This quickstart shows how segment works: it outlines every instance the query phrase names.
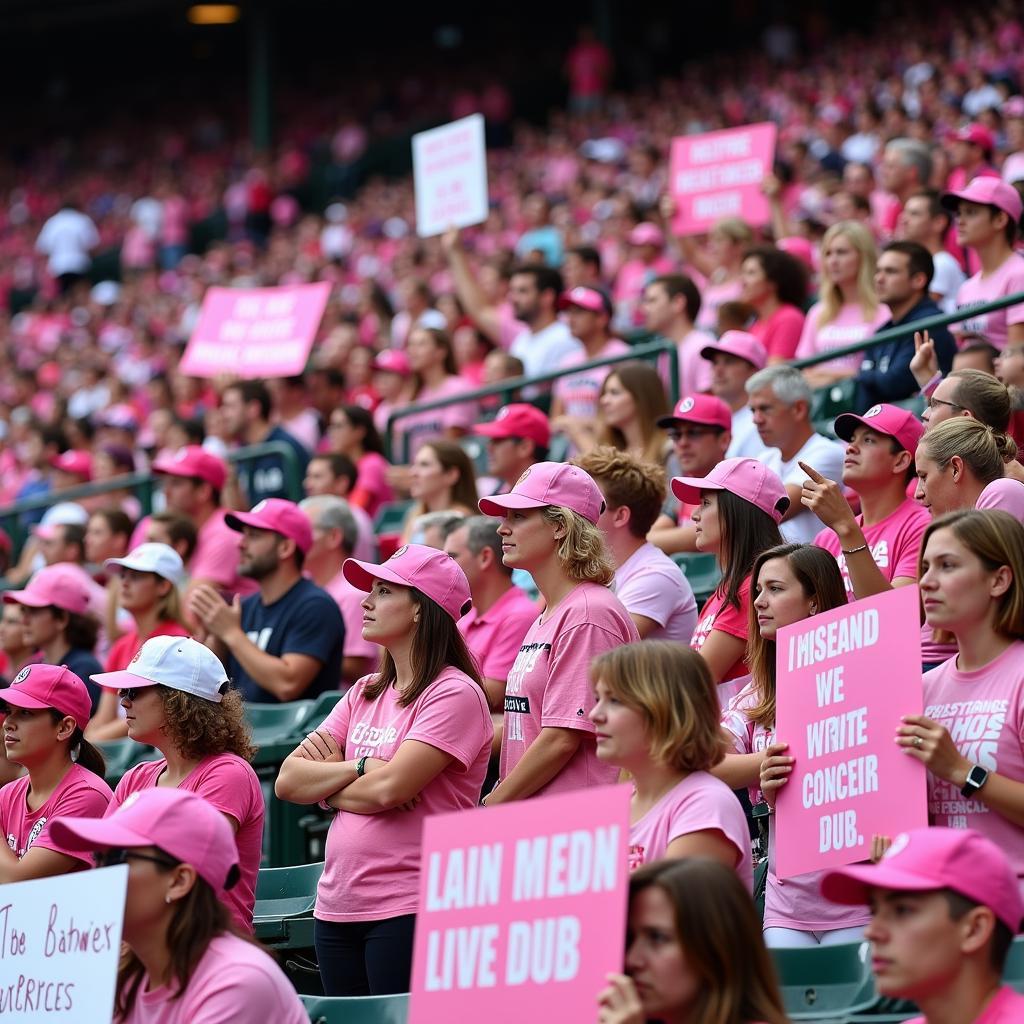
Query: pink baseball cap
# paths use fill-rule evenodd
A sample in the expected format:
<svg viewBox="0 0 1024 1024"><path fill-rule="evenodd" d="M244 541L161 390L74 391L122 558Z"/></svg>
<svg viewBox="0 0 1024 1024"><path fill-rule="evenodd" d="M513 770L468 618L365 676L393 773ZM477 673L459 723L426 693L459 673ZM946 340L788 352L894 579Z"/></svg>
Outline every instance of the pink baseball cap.
<svg viewBox="0 0 1024 1024"><path fill-rule="evenodd" d="M988 908L1016 934L1024 918L1024 906L1015 872L998 846L975 830L938 827L918 829L898 835L880 862L843 868L825 873L821 883L822 894L833 902L848 905L868 904L871 889L878 888L907 892L925 892L943 889L950 889Z"/></svg>
<svg viewBox="0 0 1024 1024"><path fill-rule="evenodd" d="M602 493L591 477L577 466L554 462L540 462L524 471L510 492L482 499L478 503L479 510L486 516L502 517L508 509L529 509L553 506L568 508L595 525L605 507Z"/></svg>
<svg viewBox="0 0 1024 1024"><path fill-rule="evenodd" d="M1000 111L1004 118L1013 118L1017 119L1024 118L1024 96L1017 95L1007 99L1001 106Z"/></svg>
<svg viewBox="0 0 1024 1024"><path fill-rule="evenodd" d="M398 585L416 588L437 604L455 620L468 612L472 604L469 583L461 567L445 552L420 544L407 544L402 546L381 565L349 558L343 564L344 578L359 591L370 592L374 581L378 579Z"/></svg>
<svg viewBox="0 0 1024 1024"><path fill-rule="evenodd" d="M81 678L64 665L56 666L36 663L26 666L18 673L8 687L0 691L0 700L14 707L36 710L52 708L73 718L80 729L84 730L89 722L91 714L91 698L88 690Z"/></svg>
<svg viewBox="0 0 1024 1024"><path fill-rule="evenodd" d="M1019 223L1024 205L1019 194L1015 188L996 177L986 176L978 176L958 191L945 193L942 198L942 205L955 214L959 199L983 205L991 205L1006 213L1015 223Z"/></svg>
<svg viewBox="0 0 1024 1024"><path fill-rule="evenodd" d="M845 441L850 441L857 426L862 425L894 439L907 451L914 454L924 430L924 424L908 410L889 404L876 404L866 411L862 416L850 413L841 414L834 422L833 428L837 437Z"/></svg>
<svg viewBox="0 0 1024 1024"><path fill-rule="evenodd" d="M679 421L719 427L723 430L732 430L732 413L728 405L721 399L711 395L699 394L685 396L677 403L672 413L657 420L657 425L663 429L672 427Z"/></svg>
<svg viewBox="0 0 1024 1024"><path fill-rule="evenodd" d="M57 843L70 850L89 851L155 846L179 862L190 864L218 895L236 885L240 875L236 840L224 815L199 794L177 788L153 787L130 794L111 816L103 818L58 818L49 826Z"/></svg>
<svg viewBox="0 0 1024 1024"><path fill-rule="evenodd" d="M81 476L86 480L90 480L92 472L92 457L90 452L82 450L69 450L50 457L49 464L54 468L67 473Z"/></svg>
<svg viewBox="0 0 1024 1024"><path fill-rule="evenodd" d="M476 425L473 429L473 433L496 439L515 437L529 439L539 446L548 448L551 434L549 419L543 412L531 405L524 403L512 403L501 408L493 421Z"/></svg>
<svg viewBox="0 0 1024 1024"><path fill-rule="evenodd" d="M152 467L153 472L169 475L203 480L219 491L223 489L227 479L227 467L224 460L197 445L189 445L180 449L172 455L162 455L155 460Z"/></svg>
<svg viewBox="0 0 1024 1024"><path fill-rule="evenodd" d="M259 502L248 512L232 512L225 515L224 521L229 528L239 532L246 526L274 532L294 541L296 545L304 554L308 552L313 542L312 529L309 518L296 503L281 498L268 498Z"/></svg>
<svg viewBox="0 0 1024 1024"><path fill-rule="evenodd" d="M759 339L749 332L734 330L725 332L716 342L704 346L700 353L701 357L707 360L711 360L715 353L722 353L745 360L758 370L763 369L767 363L767 352Z"/></svg>
<svg viewBox="0 0 1024 1024"><path fill-rule="evenodd" d="M983 149L986 153L991 154L995 148L995 139L991 132L983 125L979 123L971 123L950 132L947 137L949 141L961 141L976 145Z"/></svg>
<svg viewBox="0 0 1024 1024"><path fill-rule="evenodd" d="M562 294L558 302L559 309L565 310L570 307L577 307L592 312L604 312L610 316L613 312L611 301L604 293L597 289L583 286L578 286Z"/></svg>
<svg viewBox="0 0 1024 1024"><path fill-rule="evenodd" d="M83 571L71 563L57 563L41 569L34 575L24 589L4 592L2 601L7 604L15 603L32 608L56 607L71 613L86 614L90 607L90 595L83 579Z"/></svg>
<svg viewBox="0 0 1024 1024"><path fill-rule="evenodd" d="M650 222L643 222L636 225L629 234L628 239L629 244L637 246L650 245L659 247L664 245L664 235L660 228Z"/></svg>
<svg viewBox="0 0 1024 1024"><path fill-rule="evenodd" d="M732 458L720 461L705 478L674 477L671 482L673 494L681 501L692 504L699 502L701 490L727 491L748 502L772 517L778 524L791 503L781 479L763 463L751 458Z"/></svg>
<svg viewBox="0 0 1024 1024"><path fill-rule="evenodd" d="M388 349L377 354L373 361L373 369L377 371L397 373L402 376L409 376L412 372L408 357L404 351Z"/></svg>

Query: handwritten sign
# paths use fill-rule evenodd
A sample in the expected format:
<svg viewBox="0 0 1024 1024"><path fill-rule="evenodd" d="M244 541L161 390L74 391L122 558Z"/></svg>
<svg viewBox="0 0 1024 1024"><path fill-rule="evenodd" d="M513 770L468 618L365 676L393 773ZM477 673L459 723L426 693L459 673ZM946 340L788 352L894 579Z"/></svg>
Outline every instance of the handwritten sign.
<svg viewBox="0 0 1024 1024"><path fill-rule="evenodd" d="M23 1024L50 1020L92 1022L108 1021L112 1019L128 868L120 865L88 872L87 881L75 873L0 886L0 1019L11 1024Z"/></svg>
<svg viewBox="0 0 1024 1024"><path fill-rule="evenodd" d="M484 222L488 215L488 192L484 119L481 114L474 114L438 128L415 134L412 141L417 232L420 237L428 237L442 233L450 227L463 227Z"/></svg>
<svg viewBox="0 0 1024 1024"><path fill-rule="evenodd" d="M187 375L206 378L228 373L247 379L295 376L303 373L330 291L330 284L322 282L316 284L257 289L210 288L205 295L199 318L180 363L180 370Z"/></svg>
<svg viewBox="0 0 1024 1024"><path fill-rule="evenodd" d="M925 773L922 763L903 754L893 739L902 714L920 714L923 702L918 589L908 585L816 616L779 630L777 644L777 735L788 744L795 763L789 781L779 792L776 811L776 864L778 877L784 878L868 859L873 834L892 835L928 824Z"/></svg>
<svg viewBox="0 0 1024 1024"><path fill-rule="evenodd" d="M409 1024L431 1024L443 1020L506 1022L594 1019L596 994L604 985L607 972L621 970L625 938L629 789L614 785L487 809L430 817L424 822L422 871L415 941Z"/></svg>
<svg viewBox="0 0 1024 1024"><path fill-rule="evenodd" d="M675 138L672 142L670 166L670 189L676 208L673 226L677 234L684 235L706 232L722 217L738 217L757 227L770 222L770 205L761 190L764 177L772 171L777 127L772 123L761 123L737 128Z"/></svg>

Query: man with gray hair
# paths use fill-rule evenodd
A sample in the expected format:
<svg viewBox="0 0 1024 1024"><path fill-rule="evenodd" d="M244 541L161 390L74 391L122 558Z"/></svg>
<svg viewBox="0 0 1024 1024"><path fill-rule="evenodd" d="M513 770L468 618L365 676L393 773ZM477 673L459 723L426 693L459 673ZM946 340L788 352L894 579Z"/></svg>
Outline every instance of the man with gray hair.
<svg viewBox="0 0 1024 1024"><path fill-rule="evenodd" d="M880 182L883 189L893 195L896 201L883 219L881 230L883 236L892 237L895 233L898 221L904 205L911 195L931 185L933 162L930 147L920 140L909 138L898 138L890 141L885 148L880 168Z"/></svg>
<svg viewBox="0 0 1024 1024"><path fill-rule="evenodd" d="M317 495L303 500L299 506L309 519L313 533L313 542L305 560L305 571L315 583L329 593L339 607L345 626L345 636L341 674L343 685L349 685L375 668L380 652L379 646L362 638L362 602L366 595L351 585L342 575L342 565L346 558L351 557L356 546L359 531L357 523L347 500L333 495Z"/></svg>
<svg viewBox="0 0 1024 1024"><path fill-rule="evenodd" d="M791 504L780 525L784 539L794 543L811 543L820 529L820 522L800 501L803 482L808 478L800 467L800 462L810 465L830 479L840 479L846 447L815 432L810 419L812 391L802 374L789 365L772 365L754 374L745 383L754 423L767 450L756 456L783 480Z"/></svg>

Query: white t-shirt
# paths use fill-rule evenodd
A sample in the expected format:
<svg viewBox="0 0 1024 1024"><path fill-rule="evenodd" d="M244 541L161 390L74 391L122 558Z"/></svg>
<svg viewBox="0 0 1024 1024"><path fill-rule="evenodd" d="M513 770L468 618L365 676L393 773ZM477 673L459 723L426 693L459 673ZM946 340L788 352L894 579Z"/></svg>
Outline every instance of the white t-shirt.
<svg viewBox="0 0 1024 1024"><path fill-rule="evenodd" d="M569 355L586 356L582 345L571 333L565 323L557 320L534 334L527 326L518 334L512 344L510 351L512 355L523 361L526 377L534 376L556 370Z"/></svg>
<svg viewBox="0 0 1024 1024"><path fill-rule="evenodd" d="M929 286L929 292L941 296L936 302L944 312L949 313L956 309L956 298L959 287L966 280L966 276L957 261L949 252L942 251L933 254L934 272L933 278Z"/></svg>
<svg viewBox="0 0 1024 1024"><path fill-rule="evenodd" d="M756 457L776 473L785 485L801 485L808 478L798 465L801 461L809 465L830 480L840 481L845 453L845 446L814 433L799 451L789 461L783 461L781 450L769 447ZM809 509L805 509L780 525L780 530L787 543L811 543L822 528L821 521Z"/></svg>
<svg viewBox="0 0 1024 1024"><path fill-rule="evenodd" d="M732 438L726 453L726 458L747 457L756 458L766 450L763 442L753 420L753 414L749 406L745 404L739 410L732 412Z"/></svg>
<svg viewBox="0 0 1024 1024"><path fill-rule="evenodd" d="M87 271L91 263L90 252L99 242L99 236L91 219L84 213L68 208L59 211L47 220L39 234L36 244L36 249L48 256L48 270L54 277L69 273L80 274Z"/></svg>

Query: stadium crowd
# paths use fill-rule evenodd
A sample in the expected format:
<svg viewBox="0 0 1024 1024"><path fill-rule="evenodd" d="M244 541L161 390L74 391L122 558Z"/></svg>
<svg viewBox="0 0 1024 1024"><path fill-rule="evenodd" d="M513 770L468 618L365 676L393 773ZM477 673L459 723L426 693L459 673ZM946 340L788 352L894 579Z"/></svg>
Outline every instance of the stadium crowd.
<svg viewBox="0 0 1024 1024"><path fill-rule="evenodd" d="M453 116L483 107L513 143L489 150L491 214L483 226L417 239L411 181L374 180L305 208L309 151L296 135L265 160L247 162L214 132L168 140L168 174L129 160L65 165L44 151L0 211L0 292L7 298L0 372L0 507L40 499L8 512L0 648L3 708L0 881L21 881L125 861L131 871L116 1019L144 1021L306 1019L296 997L250 936L266 814L245 707L345 692L330 714L280 765L276 797L332 812L315 913L315 951L327 995L391 994L409 989L424 817L631 780L630 923L625 967L595 999L602 1024L786 1020L766 949L872 941L878 992L917 1003L929 1024L999 1024L1024 1017L1024 1000L999 984L1003 962L1024 915L1024 478L1016 440L1024 440L1024 303L981 314L966 308L1024 291L1024 27L1009 4L983 15L939 11L928 27L893 24L871 40L824 42L799 66L777 51L693 66L649 95L611 92L609 53L585 31L569 56L570 104L541 129L516 123L500 88L453 97ZM899 748L926 768L931 828L873 840L872 863L780 880L775 870L774 804L796 763L775 726L777 629L904 585L921 587L924 707L892 725ZM333 285L307 371L291 379L188 378L177 366L208 286ZM724 219L703 238L674 236L666 157L672 136L765 120L780 127L776 171L764 183L771 225ZM108 787L98 743L127 738L158 752ZM349 119L330 139L340 184L371 140ZM580 369L588 359L628 355L638 335L676 346L678 378L663 357ZM142 471L158 483L151 511L129 485L77 498L62 491ZM523 387L512 402L469 394L479 385L558 372L553 385ZM876 348L793 366L906 324L911 332ZM714 562L714 582L698 594L673 557ZM980 755L965 718L991 704L991 742ZM846 412L816 420L816 391L841 396ZM957 322L915 333L913 322L960 309ZM749 897L761 866L763 921ZM234 462L235 448L278 444ZM221 236L198 240L217 212ZM113 250L117 273L94 280Z"/></svg>

